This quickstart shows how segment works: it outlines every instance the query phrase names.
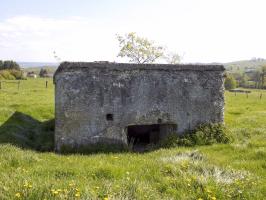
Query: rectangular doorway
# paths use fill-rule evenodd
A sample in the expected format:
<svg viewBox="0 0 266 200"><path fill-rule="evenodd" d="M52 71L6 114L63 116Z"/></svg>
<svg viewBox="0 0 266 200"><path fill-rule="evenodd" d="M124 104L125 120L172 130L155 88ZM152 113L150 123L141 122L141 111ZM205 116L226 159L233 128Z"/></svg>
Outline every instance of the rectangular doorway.
<svg viewBox="0 0 266 200"><path fill-rule="evenodd" d="M131 125L127 127L127 140L128 144L132 145L134 150L139 148L141 149L151 144L156 144L163 138L170 134L173 134L176 129L177 126L174 124L151 124L149 125Z"/></svg>

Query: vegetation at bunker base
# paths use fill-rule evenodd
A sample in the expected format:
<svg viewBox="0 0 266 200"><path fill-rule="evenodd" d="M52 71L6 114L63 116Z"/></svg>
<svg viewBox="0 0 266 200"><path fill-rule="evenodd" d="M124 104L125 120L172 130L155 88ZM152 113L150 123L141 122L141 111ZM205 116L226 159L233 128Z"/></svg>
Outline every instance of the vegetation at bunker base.
<svg viewBox="0 0 266 200"><path fill-rule="evenodd" d="M31 150L36 148L35 140L39 132L50 133L48 122L54 117L54 94L52 79L48 81L48 89L45 88L45 79L29 79L21 82L19 91L15 84L4 84L0 92L0 199L89 199L253 199L264 199L266 195L266 121L266 91L252 90L248 97L244 94L237 94L226 92L226 99L225 120L234 141L229 144L218 144L205 146L183 147L159 150L143 154L129 153L114 153L83 155L60 155L53 153L43 153ZM44 137L43 140L36 140L40 143L46 141ZM258 97L262 94L262 100Z"/></svg>

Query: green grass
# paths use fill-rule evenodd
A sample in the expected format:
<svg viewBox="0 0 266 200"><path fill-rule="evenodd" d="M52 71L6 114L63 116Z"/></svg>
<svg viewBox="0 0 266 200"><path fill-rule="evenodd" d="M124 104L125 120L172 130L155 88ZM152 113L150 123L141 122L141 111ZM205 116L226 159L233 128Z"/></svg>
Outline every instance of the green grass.
<svg viewBox="0 0 266 200"><path fill-rule="evenodd" d="M219 144L208 146L198 146L191 148L181 148L163 149L144 154L128 153L114 153L83 155L60 155L50 152L41 152L50 148L39 149L43 145L50 146L53 141L48 139L52 132L50 128L49 121L54 118L54 100L52 80L49 80L48 90L45 86L45 79L30 80L22 81L18 91L15 84L4 84L0 93L0 199L25 199L29 200L46 199L169 199L264 199L266 195L266 91L252 91L248 98L243 94L226 93L225 121L234 140L231 144ZM259 100L259 94L263 92L263 97Z"/></svg>

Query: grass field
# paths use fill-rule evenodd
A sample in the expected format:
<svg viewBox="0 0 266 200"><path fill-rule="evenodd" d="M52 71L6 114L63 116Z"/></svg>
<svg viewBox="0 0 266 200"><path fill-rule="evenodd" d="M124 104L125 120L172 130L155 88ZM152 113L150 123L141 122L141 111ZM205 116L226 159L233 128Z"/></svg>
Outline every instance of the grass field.
<svg viewBox="0 0 266 200"><path fill-rule="evenodd" d="M234 140L231 144L220 144L209 146L199 146L192 148L181 148L163 149L143 154L130 153L78 155L58 155L52 152L42 152L34 150L50 150L53 140L49 139L53 133L50 123L54 116L54 100L52 80L49 80L48 89L45 88L45 79L22 80L18 91L16 84L10 83L3 83L0 92L0 199L6 200L15 199L35 200L62 199L178 199L207 199L211 200L220 199L265 199L266 193L266 91L252 91L248 98L243 94L226 93L225 121ZM258 98L262 92L262 99Z"/></svg>

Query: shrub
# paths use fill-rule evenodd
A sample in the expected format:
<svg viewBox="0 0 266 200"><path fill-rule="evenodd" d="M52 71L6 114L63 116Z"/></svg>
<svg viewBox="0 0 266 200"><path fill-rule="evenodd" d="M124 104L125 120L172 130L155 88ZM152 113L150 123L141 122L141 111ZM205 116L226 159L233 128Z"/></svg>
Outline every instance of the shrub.
<svg viewBox="0 0 266 200"><path fill-rule="evenodd" d="M224 86L226 90L235 89L237 84L235 78L232 76L231 75L227 75L226 80L225 78Z"/></svg>
<svg viewBox="0 0 266 200"><path fill-rule="evenodd" d="M47 69L43 69L43 67L40 71L39 76L42 77L47 77L48 73L48 70Z"/></svg>
<svg viewBox="0 0 266 200"><path fill-rule="evenodd" d="M15 76L13 76L9 70L1 70L0 72L0 76L4 79L11 80L15 80L16 79Z"/></svg>
<svg viewBox="0 0 266 200"><path fill-rule="evenodd" d="M210 145L216 143L229 143L231 139L230 139L228 135L227 136L228 130L224 125L220 124L204 124L206 125L201 125L198 127L193 131L186 132L185 134L180 136L175 134L170 135L160 143L160 147L168 147L185 146L206 145Z"/></svg>
<svg viewBox="0 0 266 200"><path fill-rule="evenodd" d="M0 80L12 80L19 79L23 79L23 75L22 71L16 70L0 70Z"/></svg>
<svg viewBox="0 0 266 200"><path fill-rule="evenodd" d="M19 80L23 79L23 75L22 71L16 70L10 70L10 74L14 76L15 78Z"/></svg>

